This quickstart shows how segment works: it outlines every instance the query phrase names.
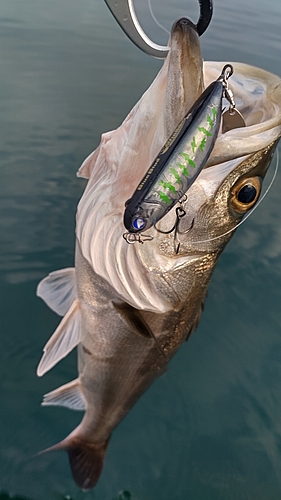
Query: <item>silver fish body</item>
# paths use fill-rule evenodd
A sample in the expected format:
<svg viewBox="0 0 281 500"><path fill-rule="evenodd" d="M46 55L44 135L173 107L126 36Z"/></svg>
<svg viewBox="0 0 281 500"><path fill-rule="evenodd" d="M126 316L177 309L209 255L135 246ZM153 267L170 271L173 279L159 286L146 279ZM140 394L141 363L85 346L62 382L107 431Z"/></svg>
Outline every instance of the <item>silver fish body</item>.
<svg viewBox="0 0 281 500"><path fill-rule="evenodd" d="M78 207L76 233L77 238L75 267L52 273L39 284L38 293L52 309L64 317L44 349L44 355L38 367L38 376L43 375L78 345L78 378L44 396L43 405L61 405L85 412L80 424L64 441L49 449L65 449L68 453L74 479L83 490L91 489L99 478L110 434L139 397L166 368L169 360L198 324L210 279L219 256L245 214L254 206L260 195L262 183L281 133L281 79L257 68L235 63L231 83L238 108L245 118L246 127L219 134L215 146L206 166L190 188L183 207L186 215L179 222L177 236L179 245L175 253L175 233L164 234L165 230L173 225L175 214L173 209L159 222L162 232L149 228L153 240L140 244L128 245L122 237L124 204L143 177L153 159L203 90L203 77L206 85L218 77L223 63L204 63L204 74L198 35L193 28L179 21L172 30L169 55L154 82L118 129L103 135L100 145L81 167L79 175L88 178L88 184Z"/></svg>

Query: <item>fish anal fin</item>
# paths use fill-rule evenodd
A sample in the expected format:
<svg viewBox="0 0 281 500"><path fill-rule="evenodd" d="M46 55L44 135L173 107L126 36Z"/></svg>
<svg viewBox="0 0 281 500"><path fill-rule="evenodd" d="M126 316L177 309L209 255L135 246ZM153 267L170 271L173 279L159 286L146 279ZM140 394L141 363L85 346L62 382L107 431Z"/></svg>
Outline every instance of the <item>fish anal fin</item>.
<svg viewBox="0 0 281 500"><path fill-rule="evenodd" d="M85 492L93 488L96 484L102 471L105 455L109 441L109 437L104 443L91 443L80 440L78 437L71 437L76 430L66 438L66 439L55 445L40 452L39 455L52 451L65 450L68 454L72 475L74 480L78 486Z"/></svg>
<svg viewBox="0 0 281 500"><path fill-rule="evenodd" d="M37 369L37 375L42 376L68 354L77 346L81 339L81 318L79 306L79 301L75 300L70 308L47 343L44 348L44 353Z"/></svg>
<svg viewBox="0 0 281 500"><path fill-rule="evenodd" d="M86 411L86 401L82 392L81 388L80 379L76 379L44 395L43 399L42 406L53 406L51 405L67 407L74 410L81 411Z"/></svg>

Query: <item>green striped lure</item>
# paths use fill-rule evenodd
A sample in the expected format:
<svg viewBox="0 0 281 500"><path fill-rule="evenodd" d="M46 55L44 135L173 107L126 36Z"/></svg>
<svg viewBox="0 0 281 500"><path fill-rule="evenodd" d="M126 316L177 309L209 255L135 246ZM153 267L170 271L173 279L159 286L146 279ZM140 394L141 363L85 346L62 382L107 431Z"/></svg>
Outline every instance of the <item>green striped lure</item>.
<svg viewBox="0 0 281 500"><path fill-rule="evenodd" d="M223 69L221 74L217 80L211 83L197 100L165 144L140 183L131 198L127 201L124 216L124 224L129 233L139 233L148 229L159 221L186 193L204 167L212 151L220 128L222 112L222 100L225 96L230 102L229 91L227 84L228 79L233 73L233 67L228 63ZM131 243L131 237L125 239Z"/></svg>

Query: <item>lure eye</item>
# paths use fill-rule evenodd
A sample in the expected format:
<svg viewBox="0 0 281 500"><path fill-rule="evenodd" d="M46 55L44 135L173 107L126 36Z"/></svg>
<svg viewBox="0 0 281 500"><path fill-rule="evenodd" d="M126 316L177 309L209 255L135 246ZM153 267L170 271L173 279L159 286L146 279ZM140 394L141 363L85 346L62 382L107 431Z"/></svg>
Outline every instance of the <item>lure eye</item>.
<svg viewBox="0 0 281 500"><path fill-rule="evenodd" d="M146 221L141 217L135 217L132 222L132 226L135 230L139 231L144 229L146 225Z"/></svg>
<svg viewBox="0 0 281 500"><path fill-rule="evenodd" d="M232 207L237 213L242 214L252 208L258 199L261 191L261 181L260 177L254 177L250 178L245 178L237 182L232 188L231 193L230 203Z"/></svg>

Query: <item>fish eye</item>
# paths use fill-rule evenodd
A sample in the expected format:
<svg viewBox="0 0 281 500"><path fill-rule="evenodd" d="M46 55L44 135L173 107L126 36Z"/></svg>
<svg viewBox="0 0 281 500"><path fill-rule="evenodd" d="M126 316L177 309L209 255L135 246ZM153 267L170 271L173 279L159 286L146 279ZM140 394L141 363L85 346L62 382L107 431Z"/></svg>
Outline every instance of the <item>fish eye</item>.
<svg viewBox="0 0 281 500"><path fill-rule="evenodd" d="M255 186L251 184L245 184L247 185L243 186L237 194L237 199L240 203L247 204L252 203L256 197L256 195L257 191Z"/></svg>
<svg viewBox="0 0 281 500"><path fill-rule="evenodd" d="M242 214L252 208L258 199L261 191L261 185L262 185L260 177L253 177L249 178L245 178L238 180L234 186L231 191L230 203L235 212Z"/></svg>
<svg viewBox="0 0 281 500"><path fill-rule="evenodd" d="M144 229L146 225L146 220L141 217L135 217L132 221L132 227L136 230L142 230Z"/></svg>

